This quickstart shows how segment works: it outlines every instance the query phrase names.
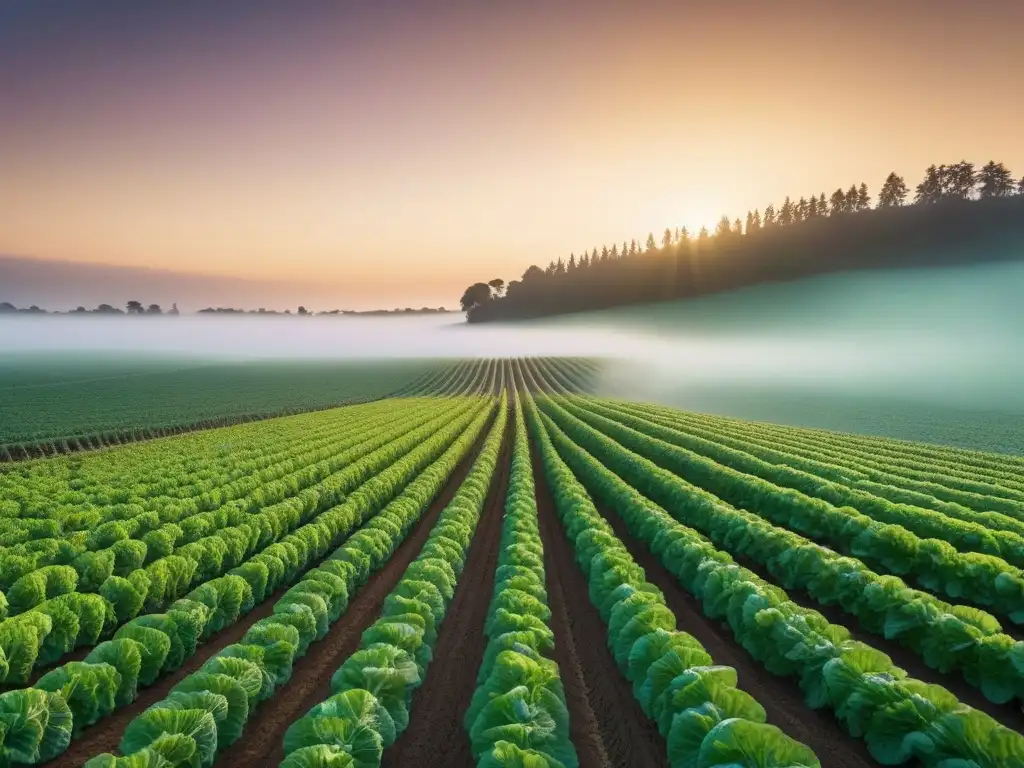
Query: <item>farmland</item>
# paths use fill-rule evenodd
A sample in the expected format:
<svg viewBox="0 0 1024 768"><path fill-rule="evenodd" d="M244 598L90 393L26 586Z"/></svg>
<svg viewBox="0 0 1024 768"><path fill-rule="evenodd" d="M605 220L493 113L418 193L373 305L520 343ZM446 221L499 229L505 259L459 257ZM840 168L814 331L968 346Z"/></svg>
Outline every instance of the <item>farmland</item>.
<svg viewBox="0 0 1024 768"><path fill-rule="evenodd" d="M361 370L335 397L303 400L303 413L163 436L161 430L237 415L211 399L206 410L135 415L142 442L0 464L0 765L237 767L504 766L609 768L619 766L807 768L903 765L936 768L1024 768L1024 457L759 423L595 396L599 364L582 357L413 362ZM34 399L32 439L126 429L112 396L79 401L77 422ZM291 407L282 390L259 415ZM57 382L23 380L24 387L71 386L69 377Z"/></svg>

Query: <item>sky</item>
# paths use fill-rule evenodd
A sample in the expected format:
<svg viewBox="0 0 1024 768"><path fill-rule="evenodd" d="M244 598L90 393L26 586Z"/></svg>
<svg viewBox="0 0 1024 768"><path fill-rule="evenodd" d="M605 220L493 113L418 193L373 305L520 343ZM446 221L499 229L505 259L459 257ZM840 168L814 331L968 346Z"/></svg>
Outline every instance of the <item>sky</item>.
<svg viewBox="0 0 1024 768"><path fill-rule="evenodd" d="M349 308L456 305L464 286L477 280L517 278L528 265L677 226L699 227L782 199L866 181L873 192L893 169L914 185L930 163L1004 160L1018 177L1024 172L1024 101L1016 96L1024 66L1024 4L1016 0L862 0L857 3L705 0L682 2L382 2L227 0L0 0L0 254L225 276L257 282L298 281L317 287L317 301Z"/></svg>

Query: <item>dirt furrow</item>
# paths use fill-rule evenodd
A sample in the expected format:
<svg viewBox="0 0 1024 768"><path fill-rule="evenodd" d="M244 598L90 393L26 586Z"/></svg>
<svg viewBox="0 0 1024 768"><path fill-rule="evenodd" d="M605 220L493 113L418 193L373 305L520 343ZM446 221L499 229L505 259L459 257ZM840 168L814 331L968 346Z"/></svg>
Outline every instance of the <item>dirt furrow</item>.
<svg viewBox="0 0 1024 768"><path fill-rule="evenodd" d="M551 626L555 634L555 654L566 695L570 718L570 737L577 751L581 768L659 768L667 763L665 743L652 720L646 716L633 695L631 685L619 671L606 643L607 630L597 610L590 602L586 577L575 562L572 545L565 535L535 448L531 451L546 572L549 606L552 612Z"/></svg>
<svg viewBox="0 0 1024 768"><path fill-rule="evenodd" d="M831 768L866 768L877 765L868 752L864 743L848 735L829 710L813 710L804 703L802 693L795 680L774 676L747 654L734 638L729 627L705 616L699 601L683 589L675 578L642 543L632 537L622 519L605 508L598 508L638 564L645 568L647 579L663 591L668 606L676 616L679 630L688 632L701 642L716 664L732 666L738 671L739 687L754 697L767 710L768 722L781 728L787 735L806 744L814 750L822 764Z"/></svg>
<svg viewBox="0 0 1024 768"><path fill-rule="evenodd" d="M425 683L414 692L410 710L410 725L397 742L384 752L382 768L440 768L444 766L471 766L475 764L462 721L474 691L486 644L483 628L493 589L501 538L504 506L509 481L514 423L510 417L497 469L451 603L440 627L432 661L427 670Z"/></svg>
<svg viewBox="0 0 1024 768"><path fill-rule="evenodd" d="M250 718L242 738L218 756L217 765L232 768L246 768L258 766L277 766L284 758L283 739L286 729L313 706L331 695L330 680L333 674L349 656L358 649L363 631L378 618L385 599L398 582L411 561L418 555L440 513L450 501L468 474L483 444L490 427L489 422L481 432L480 438L413 529L382 569L375 573L351 601L345 613L325 638L312 644L305 657L296 661L291 679L276 690L272 698L263 704Z"/></svg>

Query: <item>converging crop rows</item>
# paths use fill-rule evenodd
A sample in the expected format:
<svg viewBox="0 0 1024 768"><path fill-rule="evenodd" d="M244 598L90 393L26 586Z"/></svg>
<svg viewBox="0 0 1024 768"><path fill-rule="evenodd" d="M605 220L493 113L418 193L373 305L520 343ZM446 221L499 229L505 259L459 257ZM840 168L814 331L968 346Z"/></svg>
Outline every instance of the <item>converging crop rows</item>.
<svg viewBox="0 0 1024 768"><path fill-rule="evenodd" d="M765 768L902 765L936 768L1024 768L1024 458L756 423L598 397L601 363L583 358L468 359L418 368L381 400L0 466L0 766L360 768L418 766Z"/></svg>

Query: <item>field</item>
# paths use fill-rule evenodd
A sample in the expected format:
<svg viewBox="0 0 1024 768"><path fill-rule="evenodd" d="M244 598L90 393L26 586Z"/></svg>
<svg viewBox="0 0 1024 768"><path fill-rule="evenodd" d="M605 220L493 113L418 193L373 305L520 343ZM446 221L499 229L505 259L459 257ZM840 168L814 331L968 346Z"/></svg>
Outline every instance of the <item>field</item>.
<svg viewBox="0 0 1024 768"><path fill-rule="evenodd" d="M936 768L1024 768L1024 457L744 421L595 396L599 364L583 358L519 358L408 364L390 377L368 373L356 404L180 434L118 447L0 464L0 765L345 768L429 766L795 768L903 765Z"/></svg>
<svg viewBox="0 0 1024 768"><path fill-rule="evenodd" d="M377 399L425 381L447 363L425 360L370 362L319 361L254 361L219 363L193 359L127 356L8 355L0 359L0 460L41 456L124 443L200 428L211 427Z"/></svg>

